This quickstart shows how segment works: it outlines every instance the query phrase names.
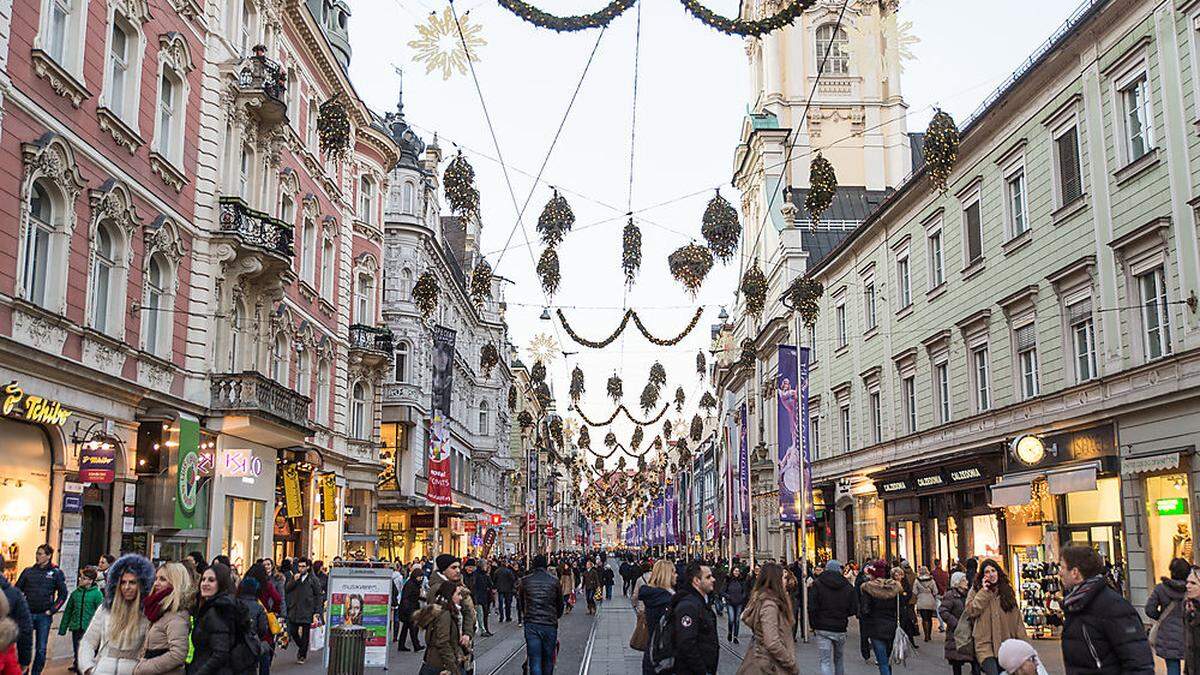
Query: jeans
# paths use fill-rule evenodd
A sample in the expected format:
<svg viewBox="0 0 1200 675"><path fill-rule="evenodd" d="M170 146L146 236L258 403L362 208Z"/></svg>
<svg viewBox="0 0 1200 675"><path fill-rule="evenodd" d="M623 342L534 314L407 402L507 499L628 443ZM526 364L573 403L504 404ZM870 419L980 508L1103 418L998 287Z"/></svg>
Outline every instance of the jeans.
<svg viewBox="0 0 1200 675"><path fill-rule="evenodd" d="M611 600L612 594L613 584L609 582L606 586L606 599Z"/></svg>
<svg viewBox="0 0 1200 675"><path fill-rule="evenodd" d="M498 611L501 621L510 622L512 619L512 611L513 592L501 592L499 595L499 609Z"/></svg>
<svg viewBox="0 0 1200 675"><path fill-rule="evenodd" d="M524 631L527 649L527 656L529 668L529 675L553 675L554 667L554 656L557 643L557 627L548 625L527 623L524 627Z"/></svg>
<svg viewBox="0 0 1200 675"><path fill-rule="evenodd" d="M52 615L42 612L32 613L32 620L35 636L35 649L32 667L32 675L40 675L44 669L50 628L52 621Z"/></svg>
<svg viewBox="0 0 1200 675"><path fill-rule="evenodd" d="M264 649L263 653L260 657L259 667L258 671L259 675L269 675L274 654L273 650L268 643Z"/></svg>
<svg viewBox="0 0 1200 675"><path fill-rule="evenodd" d="M1181 660L1177 659L1164 659L1165 663L1165 668L1167 675L1181 675L1182 672L1181 667Z"/></svg>
<svg viewBox="0 0 1200 675"><path fill-rule="evenodd" d="M296 645L298 659L306 659L309 647L309 636L311 627L309 622L296 622L288 620L288 626L289 634L292 642Z"/></svg>
<svg viewBox="0 0 1200 675"><path fill-rule="evenodd" d="M981 671L987 675L998 675L1002 672L997 659L993 657L985 658L981 663Z"/></svg>
<svg viewBox="0 0 1200 675"><path fill-rule="evenodd" d="M882 640L871 638L870 643L871 649L877 663L880 675L892 675L892 671L890 665L890 654L892 647L892 642L889 640Z"/></svg>
<svg viewBox="0 0 1200 675"><path fill-rule="evenodd" d="M78 654L79 644L85 632L84 630L72 630L71 632L73 652L73 663L77 668L78 662ZM1178 675L1178 670L1177 668L1175 675Z"/></svg>
<svg viewBox="0 0 1200 675"><path fill-rule="evenodd" d="M844 632L836 632L821 630L814 630L814 638L819 651L819 662L822 675L844 675L844 661L843 650L848 635Z"/></svg>
<svg viewBox="0 0 1200 675"><path fill-rule="evenodd" d="M742 605L735 605L730 603L726 605L726 611L728 623L728 628L727 637L740 637L740 617L743 607Z"/></svg>

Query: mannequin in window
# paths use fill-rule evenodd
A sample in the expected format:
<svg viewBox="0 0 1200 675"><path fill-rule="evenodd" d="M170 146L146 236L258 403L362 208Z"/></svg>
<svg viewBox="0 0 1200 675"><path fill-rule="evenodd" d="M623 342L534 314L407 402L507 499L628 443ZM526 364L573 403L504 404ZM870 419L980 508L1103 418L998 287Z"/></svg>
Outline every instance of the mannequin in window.
<svg viewBox="0 0 1200 675"><path fill-rule="evenodd" d="M1188 522L1180 522L1177 526L1177 532L1173 538L1173 556L1176 558L1182 558L1191 563L1193 543Z"/></svg>

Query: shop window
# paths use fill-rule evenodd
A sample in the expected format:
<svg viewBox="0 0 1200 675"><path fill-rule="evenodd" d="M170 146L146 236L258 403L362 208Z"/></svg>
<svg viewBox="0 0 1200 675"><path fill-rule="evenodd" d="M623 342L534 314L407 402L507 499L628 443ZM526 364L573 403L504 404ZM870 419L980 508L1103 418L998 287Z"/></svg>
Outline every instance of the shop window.
<svg viewBox="0 0 1200 675"><path fill-rule="evenodd" d="M1098 479L1096 490L1067 493L1066 498L1068 523L1112 523L1121 521L1121 500L1118 477Z"/></svg>
<svg viewBox="0 0 1200 675"><path fill-rule="evenodd" d="M976 515L971 517L973 547L971 554L977 556L982 556L999 560L1003 560L1002 552L1000 548L999 527L998 519L993 513L984 515Z"/></svg>
<svg viewBox="0 0 1200 675"><path fill-rule="evenodd" d="M223 551L230 559L232 569L239 574L244 573L254 561L263 555L263 527L265 502L228 496L226 504L226 527Z"/></svg>
<svg viewBox="0 0 1200 675"><path fill-rule="evenodd" d="M1150 576L1154 579L1169 576L1168 565L1173 558L1182 558L1190 562L1193 560L1193 533L1191 529L1191 515L1192 503L1190 497L1189 480L1186 473L1146 477L1145 482L1146 511L1148 518L1149 550L1151 561Z"/></svg>

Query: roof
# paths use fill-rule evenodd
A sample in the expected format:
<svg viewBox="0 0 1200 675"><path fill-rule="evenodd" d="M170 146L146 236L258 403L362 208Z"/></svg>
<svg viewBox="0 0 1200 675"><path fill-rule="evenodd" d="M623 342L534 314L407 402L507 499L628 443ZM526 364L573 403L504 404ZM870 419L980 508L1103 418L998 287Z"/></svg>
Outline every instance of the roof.
<svg viewBox="0 0 1200 675"><path fill-rule="evenodd" d="M871 190L858 186L840 186L836 189L831 206L821 215L821 222L838 224L832 228L820 225L801 227L801 246L809 256L809 268L829 255L847 237L853 232L853 227L847 227L862 222L883 203L892 190ZM793 188L790 194L793 204L797 210L796 220L802 222L813 220L804 204L810 189L806 188Z"/></svg>
<svg viewBox="0 0 1200 675"><path fill-rule="evenodd" d="M924 155L924 150L925 132L910 132L908 135L910 140L911 160L912 171L915 172L924 167L925 162Z"/></svg>

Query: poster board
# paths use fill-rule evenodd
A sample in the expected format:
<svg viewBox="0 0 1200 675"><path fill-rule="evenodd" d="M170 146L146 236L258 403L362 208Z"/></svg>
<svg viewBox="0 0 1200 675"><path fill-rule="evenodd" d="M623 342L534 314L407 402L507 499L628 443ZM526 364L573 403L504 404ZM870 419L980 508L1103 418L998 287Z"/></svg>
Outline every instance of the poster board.
<svg viewBox="0 0 1200 675"><path fill-rule="evenodd" d="M335 566L330 569L326 601L324 667L328 667L329 652L328 645L333 627L346 624L361 625L369 631L366 640L364 667L387 669L389 656L388 639L391 629L391 617L390 606L392 583L392 571L385 566L375 567L351 567Z"/></svg>

